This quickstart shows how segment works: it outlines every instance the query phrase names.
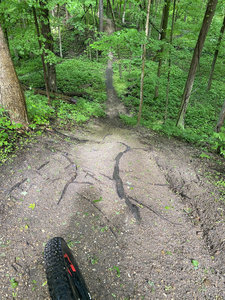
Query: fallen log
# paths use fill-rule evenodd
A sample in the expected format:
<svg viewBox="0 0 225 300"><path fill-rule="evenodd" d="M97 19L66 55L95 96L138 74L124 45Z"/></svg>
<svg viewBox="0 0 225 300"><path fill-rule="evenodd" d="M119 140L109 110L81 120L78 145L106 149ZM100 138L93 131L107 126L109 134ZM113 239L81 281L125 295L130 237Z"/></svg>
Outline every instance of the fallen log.
<svg viewBox="0 0 225 300"><path fill-rule="evenodd" d="M76 100L75 97L82 97L87 98L88 95L89 97L88 93L84 92L68 92L63 94L54 92L50 92L50 97L53 98L57 98L58 100L62 100L67 102L69 103L76 104ZM32 88L32 89L34 92L34 94L38 94L42 95L47 96L47 95L46 91L38 88ZM21 84L23 90L29 90L31 89L27 86L23 84Z"/></svg>

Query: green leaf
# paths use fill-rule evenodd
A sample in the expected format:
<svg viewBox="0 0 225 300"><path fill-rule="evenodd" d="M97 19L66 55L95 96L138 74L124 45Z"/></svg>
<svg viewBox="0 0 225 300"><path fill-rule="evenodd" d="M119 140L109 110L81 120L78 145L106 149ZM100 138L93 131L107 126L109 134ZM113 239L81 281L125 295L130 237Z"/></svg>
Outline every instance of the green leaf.
<svg viewBox="0 0 225 300"><path fill-rule="evenodd" d="M33 203L29 205L29 209L30 207L33 211L34 210L36 205L37 204Z"/></svg>
<svg viewBox="0 0 225 300"><path fill-rule="evenodd" d="M99 202L103 200L101 196L99 199L93 200L93 203L95 203Z"/></svg>
<svg viewBox="0 0 225 300"><path fill-rule="evenodd" d="M197 260L192 259L191 262L195 269L198 269L199 263Z"/></svg>
<svg viewBox="0 0 225 300"><path fill-rule="evenodd" d="M42 287L44 287L47 283L47 281L46 280L43 284L42 282Z"/></svg>
<svg viewBox="0 0 225 300"><path fill-rule="evenodd" d="M11 286L14 290L18 285L18 282L14 279L16 278L11 278L10 281Z"/></svg>

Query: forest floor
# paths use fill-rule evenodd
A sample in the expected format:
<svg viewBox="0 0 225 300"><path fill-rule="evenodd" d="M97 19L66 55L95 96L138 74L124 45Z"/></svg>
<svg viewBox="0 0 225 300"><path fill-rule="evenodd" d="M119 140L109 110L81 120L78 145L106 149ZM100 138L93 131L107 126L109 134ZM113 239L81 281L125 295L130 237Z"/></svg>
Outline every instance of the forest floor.
<svg viewBox="0 0 225 300"><path fill-rule="evenodd" d="M67 130L63 130L55 126L37 139L35 143L30 144L12 161L0 167L0 198L1 233L0 274L1 280L0 299L49 299L43 260L43 252L46 242L52 237L61 236L68 242L81 269L93 298L98 300L117 299L225 299L225 284L224 280L225 266L225 204L223 191L224 160L213 154L201 157L202 151L193 147L189 144L173 139L169 139L143 128L129 128L122 124L116 116L124 109L116 96L111 79L111 67L110 62L106 71L108 94L107 119L92 120L81 126L74 126Z"/></svg>

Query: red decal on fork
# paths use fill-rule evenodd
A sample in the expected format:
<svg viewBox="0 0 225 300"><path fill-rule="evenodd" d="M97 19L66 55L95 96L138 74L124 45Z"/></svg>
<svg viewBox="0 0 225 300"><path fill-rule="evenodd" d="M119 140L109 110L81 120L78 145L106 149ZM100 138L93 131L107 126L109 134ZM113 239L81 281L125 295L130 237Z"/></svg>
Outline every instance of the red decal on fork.
<svg viewBox="0 0 225 300"><path fill-rule="evenodd" d="M69 261L70 267L74 273L75 271L76 273L76 270L69 257L67 253L65 253L64 255L64 259L65 258ZM69 269L68 268L68 270L72 277L71 271L70 273Z"/></svg>

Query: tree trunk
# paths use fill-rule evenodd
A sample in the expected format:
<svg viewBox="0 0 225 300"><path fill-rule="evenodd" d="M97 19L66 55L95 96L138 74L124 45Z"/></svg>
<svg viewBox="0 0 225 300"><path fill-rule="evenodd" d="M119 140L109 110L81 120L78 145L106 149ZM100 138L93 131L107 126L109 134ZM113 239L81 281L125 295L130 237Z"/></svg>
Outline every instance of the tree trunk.
<svg viewBox="0 0 225 300"><path fill-rule="evenodd" d="M223 126L225 119L225 100L221 111L219 117L216 127L215 131L218 132L220 132L222 126Z"/></svg>
<svg viewBox="0 0 225 300"><path fill-rule="evenodd" d="M170 48L169 53L168 71L167 79L167 83L166 98L166 103L165 114L164 119L166 120L167 119L168 111L168 102L170 87L170 80L171 64L171 50L172 49ZM170 40L170 47L173 47L172 46L173 40L173 34L175 19L175 14L176 0L174 0L173 7L172 23L171 27Z"/></svg>
<svg viewBox="0 0 225 300"><path fill-rule="evenodd" d="M127 0L124 0L123 12L122 17L122 23L125 24L125 20L126 10L126 6Z"/></svg>
<svg viewBox="0 0 225 300"><path fill-rule="evenodd" d="M114 12L112 7L111 2L110 0L107 0L109 7L112 17L114 27L114 31L116 31L116 24Z"/></svg>
<svg viewBox="0 0 225 300"><path fill-rule="evenodd" d="M169 13L170 4L170 0L164 0L165 2L163 10L162 19L161 23L162 23L160 38L161 42L162 41L166 38L166 32L168 23ZM158 54L159 54L159 59L157 75L158 79L160 78L161 72L161 68L163 60L162 56L163 54L164 46L161 46L161 49ZM154 98L158 98L159 87L158 83L155 88L155 93Z"/></svg>
<svg viewBox="0 0 225 300"><path fill-rule="evenodd" d="M59 24L58 27L58 31L59 43L59 47L60 57L63 58L62 49L62 43L61 28L61 24ZM57 14L59 22L61 23L60 18L60 8L58 3L57 8Z"/></svg>
<svg viewBox="0 0 225 300"><path fill-rule="evenodd" d="M103 32L103 0L99 0L99 31L102 32Z"/></svg>
<svg viewBox="0 0 225 300"><path fill-rule="evenodd" d="M137 124L138 126L140 123L142 111L143 101L143 96L144 78L145 69L146 51L146 42L143 46L142 63L141 81L140 84L140 101L138 117ZM149 31L149 24L150 12L151 0L148 0L147 16L146 20L146 24L145 31L146 37L148 37Z"/></svg>
<svg viewBox="0 0 225 300"><path fill-rule="evenodd" d="M47 72L45 63L44 58L44 52L42 52L41 55L42 64L44 77L46 92L48 100L48 103L50 106L51 102L49 91L49 83L47 77ZM38 38L38 42L40 50L42 50L42 44L40 34L37 18L36 11L35 7L32 7L33 13L35 24L36 29Z"/></svg>
<svg viewBox="0 0 225 300"><path fill-rule="evenodd" d="M10 118L10 120L16 123L21 123L24 127L28 127L28 120L25 99L24 94L21 88L17 75L15 71L9 51L4 35L3 31L0 24L0 105L4 107L8 111Z"/></svg>
<svg viewBox="0 0 225 300"><path fill-rule="evenodd" d="M219 49L221 43L225 28L225 17L224 15L223 24L221 28L219 37L217 43L212 64L209 78L208 83L207 90L209 91L211 87L213 75L214 71L217 58L218 57Z"/></svg>
<svg viewBox="0 0 225 300"><path fill-rule="evenodd" d="M42 1L40 1L41 11L40 21L41 33L45 39L44 45L45 47L45 56L47 56L49 51L54 53L53 48L53 37L51 33L50 23L49 18L49 11L46 7L46 4ZM57 90L56 83L56 72L55 65L51 63L47 62L46 64L47 68L47 75L49 87L50 92L51 91L55 91Z"/></svg>
<svg viewBox="0 0 225 300"><path fill-rule="evenodd" d="M190 67L188 76L184 90L182 98L182 101L180 110L177 123L177 126L183 129L184 129L184 121L188 104L191 93L193 87L194 79L196 74L197 66L198 66L201 54L205 40L207 34L214 15L216 7L218 0L208 0L207 6L201 29L199 35L195 48L192 59Z"/></svg>

